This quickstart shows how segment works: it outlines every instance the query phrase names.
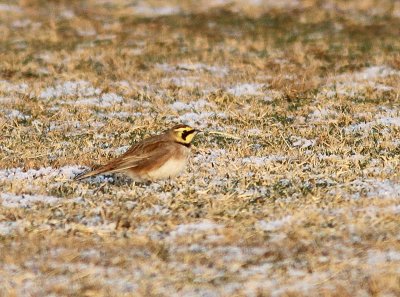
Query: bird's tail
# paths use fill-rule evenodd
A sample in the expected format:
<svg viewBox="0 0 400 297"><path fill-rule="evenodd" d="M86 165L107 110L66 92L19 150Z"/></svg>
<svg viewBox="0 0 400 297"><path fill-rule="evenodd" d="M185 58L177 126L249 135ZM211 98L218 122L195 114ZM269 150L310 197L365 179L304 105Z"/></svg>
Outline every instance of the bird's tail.
<svg viewBox="0 0 400 297"><path fill-rule="evenodd" d="M106 166L101 166L98 168L91 171L82 172L74 177L74 180L77 181L93 176L112 171L112 167L111 169L110 166L104 165Z"/></svg>

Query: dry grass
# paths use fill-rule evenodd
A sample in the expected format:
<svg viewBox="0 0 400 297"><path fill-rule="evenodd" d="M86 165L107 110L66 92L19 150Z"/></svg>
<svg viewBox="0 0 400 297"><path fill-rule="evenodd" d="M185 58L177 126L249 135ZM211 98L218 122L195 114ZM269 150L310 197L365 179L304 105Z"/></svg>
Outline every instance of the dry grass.
<svg viewBox="0 0 400 297"><path fill-rule="evenodd" d="M161 1L31 1L0 3L0 296L393 296L400 296L400 181L398 172L400 145L400 54L400 3L396 1L267 1L252 5L239 1ZM179 122L238 136L237 140L210 134L197 140L189 169L176 180L145 185L131 185L127 178L115 176L101 177L78 183L70 179L84 167L101 164L124 150L118 149Z"/></svg>

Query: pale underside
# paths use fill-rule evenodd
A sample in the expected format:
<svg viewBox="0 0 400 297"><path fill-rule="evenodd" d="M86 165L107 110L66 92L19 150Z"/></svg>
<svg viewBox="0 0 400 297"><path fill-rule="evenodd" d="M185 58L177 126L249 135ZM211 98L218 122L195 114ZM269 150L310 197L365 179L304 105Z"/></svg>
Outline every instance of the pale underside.
<svg viewBox="0 0 400 297"><path fill-rule="evenodd" d="M183 158L175 158L167 160L166 162L159 167L147 172L136 172L135 168L129 169L124 172L135 181L158 180L171 178L175 177L180 174L183 170L187 162L187 158L185 157Z"/></svg>

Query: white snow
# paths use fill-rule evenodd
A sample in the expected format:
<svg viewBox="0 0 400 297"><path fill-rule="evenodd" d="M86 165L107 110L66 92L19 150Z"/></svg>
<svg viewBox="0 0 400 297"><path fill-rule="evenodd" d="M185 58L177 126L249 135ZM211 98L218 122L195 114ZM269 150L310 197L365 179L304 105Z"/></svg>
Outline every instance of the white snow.
<svg viewBox="0 0 400 297"><path fill-rule="evenodd" d="M362 80L372 80L374 79L386 77L392 75L400 75L400 71L397 71L387 66L383 65L379 66L374 66L368 67L359 72L352 73L355 78L355 79Z"/></svg>
<svg viewBox="0 0 400 297"><path fill-rule="evenodd" d="M61 11L60 16L60 17L64 19L69 20L75 17L75 15L74 11L70 9L65 9L65 8Z"/></svg>
<svg viewBox="0 0 400 297"><path fill-rule="evenodd" d="M314 146L316 142L315 140L311 140L295 136L293 136L289 139L292 141L292 146L295 147L303 148L303 149L312 147Z"/></svg>
<svg viewBox="0 0 400 297"><path fill-rule="evenodd" d="M261 129L255 128L253 128L246 131L247 136L248 135L251 136L258 136L263 134L264 133Z"/></svg>
<svg viewBox="0 0 400 297"><path fill-rule="evenodd" d="M226 150L222 149L213 149L215 150L210 150L208 153L204 154L199 153L194 156L193 157L193 162L197 164L208 164L214 162L215 162L220 158L226 155L227 154Z"/></svg>
<svg viewBox="0 0 400 297"><path fill-rule="evenodd" d="M0 97L0 104L6 104L15 102L16 99L11 97Z"/></svg>
<svg viewBox="0 0 400 297"><path fill-rule="evenodd" d="M130 147L130 145L125 145L127 146L123 146L118 148L114 150L114 154L117 156L122 154L126 152Z"/></svg>
<svg viewBox="0 0 400 297"><path fill-rule="evenodd" d="M276 99L281 99L284 95L285 94L281 91L275 90L266 90L265 93L265 97L264 95L263 100L267 102L271 102Z"/></svg>
<svg viewBox="0 0 400 297"><path fill-rule="evenodd" d="M388 199L396 199L400 198L400 184L394 181L386 179L381 180L379 179L370 178L368 179L358 179L351 182L347 184L339 185L339 187L331 190L328 194L335 195L340 195L354 199L359 199L363 197L369 198Z"/></svg>
<svg viewBox="0 0 400 297"><path fill-rule="evenodd" d="M387 127L400 127L400 117L398 116L391 116L389 111L389 115L381 114L376 115L375 117L376 119L368 122L364 122L351 125L348 126L344 128L345 133L363 132L364 134L368 134L375 126L380 125Z"/></svg>
<svg viewBox="0 0 400 297"><path fill-rule="evenodd" d="M120 96L114 93L107 93L103 94L99 97L95 97L83 99L75 101L64 102L67 104L81 105L92 106L109 107L119 103L123 103L123 98Z"/></svg>
<svg viewBox="0 0 400 297"><path fill-rule="evenodd" d="M388 262L400 262L400 252L395 250L379 251L381 250L369 250L367 256L367 263L370 265L374 266L387 263Z"/></svg>
<svg viewBox="0 0 400 297"><path fill-rule="evenodd" d="M192 87L192 88L201 86L200 85L200 83L198 81L198 77L190 76L184 76L180 77L176 77L166 78L162 79L162 83L170 84L174 85L178 87Z"/></svg>
<svg viewBox="0 0 400 297"><path fill-rule="evenodd" d="M290 216L286 216L282 218L277 220L269 221L262 220L258 221L256 225L257 225L258 228L264 231L274 231L279 229L286 225L292 221L292 217Z"/></svg>
<svg viewBox="0 0 400 297"><path fill-rule="evenodd" d="M328 108L314 108L314 111L307 116L311 119L309 120L318 121L325 120L327 119L336 117L338 114L337 112Z"/></svg>
<svg viewBox="0 0 400 297"><path fill-rule="evenodd" d="M65 134L68 135L75 135L76 132L77 133L82 133L79 131L81 131L85 128L100 128L106 125L102 122L91 122L71 121L62 122L54 121L53 121L49 123L49 128L48 126L47 131L58 131L73 130L74 134Z"/></svg>
<svg viewBox="0 0 400 297"><path fill-rule="evenodd" d="M101 94L101 90L92 86L91 82L81 80L77 81L67 81L56 85L56 86L45 88L47 89L43 90L39 96L40 98L48 100L53 98L57 98L65 96L77 96L81 97L97 95Z"/></svg>
<svg viewBox="0 0 400 297"><path fill-rule="evenodd" d="M210 118L217 117L222 118L226 118L226 117L225 113L221 112L220 113L210 112L203 112L199 113L189 112L178 117L179 122L198 127L202 128L207 126L207 122L208 123Z"/></svg>
<svg viewBox="0 0 400 297"><path fill-rule="evenodd" d="M82 166L65 166L60 168L44 167L37 169L32 169L25 171L21 168L13 168L0 170L0 180L31 180L41 178L39 179L44 179L63 178L70 179L74 177L74 176L82 171Z"/></svg>
<svg viewBox="0 0 400 297"><path fill-rule="evenodd" d="M142 113L140 112L136 112L132 113L123 111L120 111L118 112L101 113L95 114L98 116L102 118L109 119L116 118L120 119L133 118L142 116Z"/></svg>
<svg viewBox="0 0 400 297"><path fill-rule="evenodd" d="M60 199L56 197L52 196L36 195L30 195L24 194L18 195L10 193L0 193L0 200L2 204L2 206L10 208L21 207L27 207L33 204L40 202L40 203L53 204L59 201Z"/></svg>
<svg viewBox="0 0 400 297"><path fill-rule="evenodd" d="M399 198L400 196L400 184L393 181L387 180L380 180L370 179L365 181L366 183L368 192L367 193L367 197L374 198L381 198L385 199L394 198Z"/></svg>
<svg viewBox="0 0 400 297"><path fill-rule="evenodd" d="M32 117L24 114L18 110L14 110L14 109L12 110L6 110L5 113L6 117L10 119L26 120Z"/></svg>
<svg viewBox="0 0 400 297"><path fill-rule="evenodd" d="M327 84L325 89L321 91L318 97L323 97L332 98L339 96L355 97L359 95L363 95L368 89L372 89L376 91L385 92L392 91L393 87L382 84L376 81L379 79L384 78L390 76L400 76L400 71L394 69L384 65L379 66L373 66L365 68L358 72L351 72L342 74L337 76L333 78L333 83Z"/></svg>
<svg viewBox="0 0 400 297"><path fill-rule="evenodd" d="M0 3L0 12L22 12L22 10L19 6L15 5L11 5L2 3Z"/></svg>
<svg viewBox="0 0 400 297"><path fill-rule="evenodd" d="M0 80L0 90L7 93L17 92L18 93L24 93L27 91L28 87L28 86L26 83L14 84L4 80Z"/></svg>
<svg viewBox="0 0 400 297"><path fill-rule="evenodd" d="M20 19L22 20L17 20L12 23L12 27L17 28L23 28L27 27L32 24L32 21L28 19Z"/></svg>
<svg viewBox="0 0 400 297"><path fill-rule="evenodd" d="M278 162L283 161L287 159L287 157L279 155L272 155L268 156L251 156L242 158L241 160L243 164L250 164L258 166L262 166L268 163Z"/></svg>
<svg viewBox="0 0 400 297"><path fill-rule="evenodd" d="M170 232L170 236L172 239L178 237L186 236L195 234L196 233L202 233L206 232L213 231L223 228L224 226L211 221L206 219L196 223L184 224L178 225L175 230L174 230Z"/></svg>
<svg viewBox="0 0 400 297"><path fill-rule="evenodd" d="M355 84L354 86L359 86L358 82L363 81L363 82L367 81L371 82L378 79L393 75L400 75L400 71L394 69L385 65L376 65L378 66L373 66L365 68L363 70L356 72L349 72L341 74L335 77L334 80L339 81L348 85Z"/></svg>
<svg viewBox="0 0 400 297"><path fill-rule="evenodd" d="M150 5L143 3L139 3L141 4L132 7L131 12L134 14L150 17L165 16L178 14L181 12L181 8L177 6L153 6L155 7L149 6Z"/></svg>
<svg viewBox="0 0 400 297"><path fill-rule="evenodd" d="M256 96L265 95L265 92L262 91L262 89L265 85L264 84L252 83L242 83L244 84L239 84L234 86L227 89L227 92L235 96Z"/></svg>
<svg viewBox="0 0 400 297"><path fill-rule="evenodd" d="M169 105L171 109L178 111L186 110L190 110L199 111L202 109L207 106L211 106L213 105L206 100L204 99L199 99L199 100L186 103L179 101L177 101Z"/></svg>
<svg viewBox="0 0 400 297"><path fill-rule="evenodd" d="M172 72L176 71L177 67L166 63L156 63L155 66L157 68L160 70L164 71L165 72Z"/></svg>
<svg viewBox="0 0 400 297"><path fill-rule="evenodd" d="M0 236L5 236L10 235L15 232L15 230L19 227L19 223L16 221L2 221L4 222L0 222Z"/></svg>
<svg viewBox="0 0 400 297"><path fill-rule="evenodd" d="M84 28L78 28L77 31L78 35L83 37L87 37L94 36L97 34L96 30L93 28L88 28L82 29Z"/></svg>

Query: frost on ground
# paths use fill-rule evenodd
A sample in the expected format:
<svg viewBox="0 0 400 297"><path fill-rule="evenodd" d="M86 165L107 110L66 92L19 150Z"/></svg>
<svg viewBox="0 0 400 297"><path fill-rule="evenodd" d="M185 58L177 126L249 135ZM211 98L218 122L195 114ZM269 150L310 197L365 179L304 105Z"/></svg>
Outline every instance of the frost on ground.
<svg viewBox="0 0 400 297"><path fill-rule="evenodd" d="M16 195L9 193L1 193L0 196L0 200L2 204L3 207L28 207L33 204L38 203L54 204L60 200L56 197L39 195L28 195L26 194Z"/></svg>
<svg viewBox="0 0 400 297"><path fill-rule="evenodd" d="M232 87L227 90L227 92L231 94L236 96L255 95L263 95L262 88L265 87L261 84L258 84L246 83L244 84L240 84Z"/></svg>
<svg viewBox="0 0 400 297"><path fill-rule="evenodd" d="M398 1L145 1L53 1L45 6L41 0L0 4L0 223L0 296L308 296L400 296L399 266L400 202L399 158L400 146L399 66L400 24ZM74 182L75 176L124 153L132 144L182 122L204 130L194 140L188 165L178 178L150 183L134 183L122 174L106 174Z"/></svg>
<svg viewBox="0 0 400 297"><path fill-rule="evenodd" d="M101 94L101 90L92 86L92 84L86 81L81 80L79 81L67 81L45 89L40 94L40 98L50 100L48 99L56 98L72 96L77 97L81 97L97 95Z"/></svg>
<svg viewBox="0 0 400 297"><path fill-rule="evenodd" d="M63 178L68 179L73 178L76 174L80 172L82 167L80 166L67 166L59 168L54 168L48 167L36 169L32 169L25 171L21 168L13 168L0 170L0 181L28 180L39 179L44 179Z"/></svg>

